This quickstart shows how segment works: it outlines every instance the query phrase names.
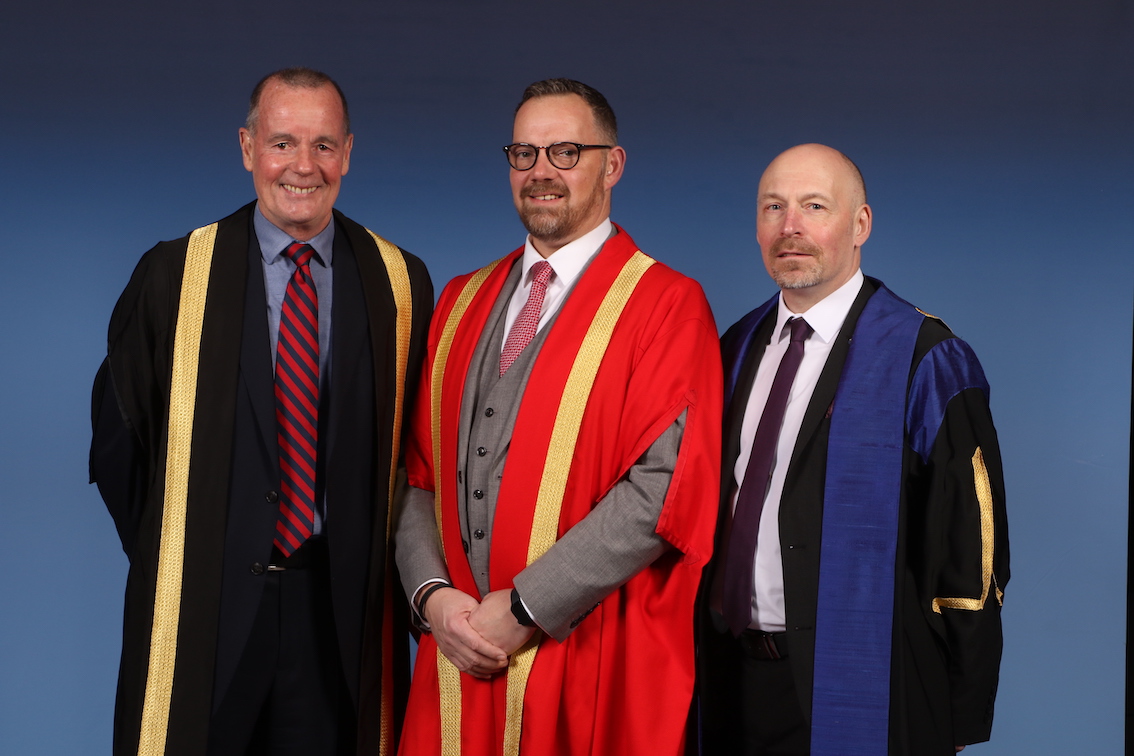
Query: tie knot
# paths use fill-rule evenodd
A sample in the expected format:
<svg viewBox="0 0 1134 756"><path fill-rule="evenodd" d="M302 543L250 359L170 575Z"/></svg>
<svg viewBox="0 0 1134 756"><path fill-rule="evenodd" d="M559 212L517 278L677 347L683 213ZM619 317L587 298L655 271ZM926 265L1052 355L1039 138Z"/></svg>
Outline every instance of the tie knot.
<svg viewBox="0 0 1134 756"><path fill-rule="evenodd" d="M546 287L551 278L554 274L554 270L550 264L545 259L537 262L532 266L533 280L533 286L538 285L541 287Z"/></svg>
<svg viewBox="0 0 1134 756"><path fill-rule="evenodd" d="M311 245L299 242L293 242L285 249L284 253L288 258L292 260L297 267L302 267L308 264L314 254L314 250Z"/></svg>
<svg viewBox="0 0 1134 756"><path fill-rule="evenodd" d="M790 339L791 342L801 342L806 341L813 332L813 330L801 316L797 318L793 318L788 321L791 330Z"/></svg>

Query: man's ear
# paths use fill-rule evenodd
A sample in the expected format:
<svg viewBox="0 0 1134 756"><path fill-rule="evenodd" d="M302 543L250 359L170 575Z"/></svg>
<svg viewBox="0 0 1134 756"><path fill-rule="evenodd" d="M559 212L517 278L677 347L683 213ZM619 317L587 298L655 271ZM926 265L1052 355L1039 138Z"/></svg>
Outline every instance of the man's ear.
<svg viewBox="0 0 1134 756"><path fill-rule="evenodd" d="M858 209L854 222L854 247L860 247L866 242L870 235L872 227L872 212L869 205L863 204Z"/></svg>
<svg viewBox="0 0 1134 756"><path fill-rule="evenodd" d="M252 150L254 142L252 133L247 128L241 127L238 132L244 167L251 172L253 168Z"/></svg>
<svg viewBox="0 0 1134 756"><path fill-rule="evenodd" d="M626 151L620 146L615 146L609 150L606 165L606 173L604 177L604 187L608 190L618 183L624 171L626 159Z"/></svg>

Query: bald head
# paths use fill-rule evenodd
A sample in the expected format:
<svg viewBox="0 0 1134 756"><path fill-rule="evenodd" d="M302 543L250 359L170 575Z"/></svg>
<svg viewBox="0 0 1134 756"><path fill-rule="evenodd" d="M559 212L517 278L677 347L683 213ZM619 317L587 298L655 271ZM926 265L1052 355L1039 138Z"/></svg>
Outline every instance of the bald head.
<svg viewBox="0 0 1134 756"><path fill-rule="evenodd" d="M757 236L768 272L781 288L785 304L795 313L803 312L850 280L859 267L861 246L870 235L871 211L866 202L865 186L857 166L839 150L817 144L805 144L789 149L775 158L761 177L758 191Z"/></svg>
<svg viewBox="0 0 1134 756"><path fill-rule="evenodd" d="M865 204L867 200L865 183L859 168L850 158L840 151L822 144L812 143L795 146L785 151L776 157L765 171L764 177L774 168L786 166L795 168L807 167L813 170L826 172L841 181L852 193L853 200L858 204Z"/></svg>

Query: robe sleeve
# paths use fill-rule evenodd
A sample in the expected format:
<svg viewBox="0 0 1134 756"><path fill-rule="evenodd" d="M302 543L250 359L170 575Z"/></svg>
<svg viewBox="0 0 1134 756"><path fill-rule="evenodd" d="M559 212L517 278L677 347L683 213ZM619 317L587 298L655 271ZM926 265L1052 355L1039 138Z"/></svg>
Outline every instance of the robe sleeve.
<svg viewBox="0 0 1134 756"><path fill-rule="evenodd" d="M95 483L115 523L123 549L128 557L132 556L145 502L147 474L142 450L136 436L125 421L121 412L108 362L104 360L96 376L92 393L92 440L90 452L90 482Z"/></svg>
<svg viewBox="0 0 1134 756"><path fill-rule="evenodd" d="M125 552L132 560L149 493L156 470L161 436L164 428L169 371L171 347L167 337L176 313L176 293L184 263L185 241L161 243L143 255L115 306L108 330L108 354L96 376L92 393L92 439L89 460L91 482L96 484L115 523Z"/></svg>
<svg viewBox="0 0 1134 756"><path fill-rule="evenodd" d="M1009 578L1009 556L1003 475L997 439L984 390L969 388L950 398L930 452L914 484L925 498L924 521L919 526L923 563L918 570L923 611L944 639L948 657L949 685L955 745L962 745L989 740L1002 649L1001 610L1004 588Z"/></svg>

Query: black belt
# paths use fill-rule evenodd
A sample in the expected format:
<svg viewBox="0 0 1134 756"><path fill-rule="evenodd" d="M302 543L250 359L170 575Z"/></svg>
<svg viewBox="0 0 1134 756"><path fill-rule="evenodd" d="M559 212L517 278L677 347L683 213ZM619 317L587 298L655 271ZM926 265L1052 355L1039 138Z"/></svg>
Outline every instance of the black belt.
<svg viewBox="0 0 1134 756"><path fill-rule="evenodd" d="M748 657L760 660L776 660L788 657L787 632L771 633L755 629L746 629L738 639L741 648Z"/></svg>
<svg viewBox="0 0 1134 756"><path fill-rule="evenodd" d="M325 559L327 552L326 539L321 537L313 537L304 542L300 547L289 556L285 557L277 548L273 547L272 562L267 566L267 571L272 572L291 570L307 569L319 558Z"/></svg>

